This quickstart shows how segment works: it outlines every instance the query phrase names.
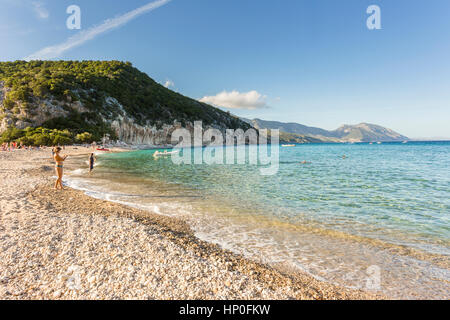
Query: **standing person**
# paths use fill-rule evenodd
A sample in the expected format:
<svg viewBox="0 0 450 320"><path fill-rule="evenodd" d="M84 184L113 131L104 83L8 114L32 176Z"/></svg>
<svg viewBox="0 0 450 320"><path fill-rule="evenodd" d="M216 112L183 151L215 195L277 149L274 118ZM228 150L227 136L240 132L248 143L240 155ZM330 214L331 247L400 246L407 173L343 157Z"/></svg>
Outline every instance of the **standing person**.
<svg viewBox="0 0 450 320"><path fill-rule="evenodd" d="M89 173L91 173L92 172L94 168L94 164L96 160L95 155L94 157L94 153L91 153L89 157Z"/></svg>
<svg viewBox="0 0 450 320"><path fill-rule="evenodd" d="M62 190L64 190L63 183L62 185L63 169L63 163L66 159L68 156L69 155L62 156L60 155L61 147L56 147L55 150L54 159L56 163L56 172L58 177L55 183L55 189L58 189L58 185L60 186Z"/></svg>

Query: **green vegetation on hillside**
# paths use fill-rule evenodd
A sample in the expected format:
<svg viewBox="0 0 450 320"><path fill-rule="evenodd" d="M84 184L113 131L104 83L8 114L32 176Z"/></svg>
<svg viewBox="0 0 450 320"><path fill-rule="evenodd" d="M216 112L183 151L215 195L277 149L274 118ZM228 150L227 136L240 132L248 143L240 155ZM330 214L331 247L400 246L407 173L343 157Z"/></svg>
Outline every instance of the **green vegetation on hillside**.
<svg viewBox="0 0 450 320"><path fill-rule="evenodd" d="M43 127L35 128L28 127L28 128L21 130L14 128L10 128L0 135L0 144L7 142L16 142L23 145L30 146L43 146L66 145L77 143L90 143L94 141L93 135L87 132L75 136L68 130L62 130L42 128Z"/></svg>
<svg viewBox="0 0 450 320"><path fill-rule="evenodd" d="M296 134L294 133L289 133L280 131L280 136L279 138L280 142L285 143L319 143L326 142L326 141L316 138L308 136Z"/></svg>
<svg viewBox="0 0 450 320"><path fill-rule="evenodd" d="M312 143L318 143L329 142L320 139L308 136L296 134L294 133L289 133L281 131L279 131L279 143L295 143L299 144ZM272 131L273 129L267 129L267 135L268 141L271 141Z"/></svg>
<svg viewBox="0 0 450 320"><path fill-rule="evenodd" d="M97 127L102 125L104 119L110 120L116 118L120 112L120 107L105 103L106 97L114 97L123 107L125 112L139 124L159 125L177 120L183 124L188 121L202 120L205 125L220 124L230 128L246 128L241 120L223 111L172 91L159 84L127 62L113 61L17 61L0 63L0 79L9 90L3 102L3 111L8 110L17 116L21 113L19 106L27 112L33 114L33 110L40 107L35 102L39 99L50 99L69 103L80 101L88 111L77 116L85 122ZM64 120L60 118L57 122L59 129L63 124Z"/></svg>

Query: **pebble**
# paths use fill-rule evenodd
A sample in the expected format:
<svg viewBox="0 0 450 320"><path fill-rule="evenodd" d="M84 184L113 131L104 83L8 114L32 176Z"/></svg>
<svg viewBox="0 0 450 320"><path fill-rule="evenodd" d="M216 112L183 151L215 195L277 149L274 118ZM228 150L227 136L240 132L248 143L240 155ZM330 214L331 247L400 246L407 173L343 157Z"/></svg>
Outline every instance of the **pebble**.
<svg viewBox="0 0 450 320"><path fill-rule="evenodd" d="M0 299L232 299L263 299L320 298L363 299L373 297L358 291L340 289L303 275L298 282L276 271L222 250L218 246L202 242L194 237L184 222L116 204L90 198L81 192L70 189L56 192L52 189L53 175L39 168L48 163L48 151L35 151L24 154L18 152L0 153L0 170L4 171L0 184ZM72 159L76 157L73 150L66 148Z"/></svg>

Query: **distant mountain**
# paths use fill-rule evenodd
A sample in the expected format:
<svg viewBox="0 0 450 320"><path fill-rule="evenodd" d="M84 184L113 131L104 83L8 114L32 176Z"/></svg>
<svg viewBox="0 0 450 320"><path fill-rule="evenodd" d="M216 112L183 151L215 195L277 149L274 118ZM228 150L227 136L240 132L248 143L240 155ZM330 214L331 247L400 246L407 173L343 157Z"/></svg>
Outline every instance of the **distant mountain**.
<svg viewBox="0 0 450 320"><path fill-rule="evenodd" d="M283 133L281 137L286 137L286 134L290 134L288 141L294 142L297 137L307 141L313 139L324 142L374 142L403 141L410 139L390 129L377 125L365 123L354 125L344 125L335 130L331 131L315 127L311 127L296 123L286 123L274 121L267 121L259 119L255 119L251 120L242 118L247 122L257 129L278 129Z"/></svg>
<svg viewBox="0 0 450 320"><path fill-rule="evenodd" d="M297 134L301 135L320 136L325 136L329 135L329 131L322 129L314 127L309 127L301 124L295 123L285 123L274 121L267 121L259 119L255 119L251 120L247 119L242 119L252 125L257 129L278 129L283 132Z"/></svg>
<svg viewBox="0 0 450 320"><path fill-rule="evenodd" d="M384 141L402 141L409 140L409 138L398 133L390 129L377 125L365 123L354 125L344 125L336 130L331 132L341 139L346 141L359 142L368 142L375 141L373 142Z"/></svg>
<svg viewBox="0 0 450 320"><path fill-rule="evenodd" d="M321 139L310 136L297 134L293 133L288 133L281 131L280 132L279 141L282 143L317 143L330 142L330 140L325 140L327 139L321 138Z"/></svg>

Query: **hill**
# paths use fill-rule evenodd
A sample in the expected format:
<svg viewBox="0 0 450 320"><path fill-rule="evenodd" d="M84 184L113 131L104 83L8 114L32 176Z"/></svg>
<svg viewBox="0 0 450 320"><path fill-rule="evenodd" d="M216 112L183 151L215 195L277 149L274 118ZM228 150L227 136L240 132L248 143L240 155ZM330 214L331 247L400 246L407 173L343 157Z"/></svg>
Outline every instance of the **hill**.
<svg viewBox="0 0 450 320"><path fill-rule="evenodd" d="M135 68L129 62L111 61L18 61L0 63L0 133L16 140L36 134L47 134L47 139L40 140L46 144L53 144L51 134L62 135L62 131L66 130L65 135L74 141L86 132L84 140L98 140L105 134L109 134L112 138L134 144L164 144L169 142L171 132L179 127L191 128L194 121L202 120L204 127L212 127L222 130L229 128L235 129L240 128L245 130L252 127L233 115L170 90L159 84L144 73ZM38 144L29 139L23 143ZM42 127L36 133L36 127Z"/></svg>
<svg viewBox="0 0 450 320"><path fill-rule="evenodd" d="M250 119L243 119L254 126L255 128L260 129L278 129L283 132L294 134L302 135L317 136L325 136L329 134L329 132L323 129L318 128L314 127L309 127L301 124L295 123L286 123L274 121L269 121L258 119L248 120Z"/></svg>
<svg viewBox="0 0 450 320"><path fill-rule="evenodd" d="M324 142L376 142L380 141L384 142L391 141L403 141L410 139L390 129L377 125L365 123L354 125L344 125L335 130L331 131L315 127L311 127L296 123L287 123L257 119L250 120L248 119L242 119L258 129L279 129L288 139L284 141L289 141L294 142L296 137L303 139L315 139ZM286 135L290 133L290 137Z"/></svg>
<svg viewBox="0 0 450 320"><path fill-rule="evenodd" d="M409 138L398 133L390 129L377 125L365 123L354 125L344 125L337 129L331 132L335 135L341 139L347 141L375 142L382 141L380 142L389 141L402 141L409 140Z"/></svg>

